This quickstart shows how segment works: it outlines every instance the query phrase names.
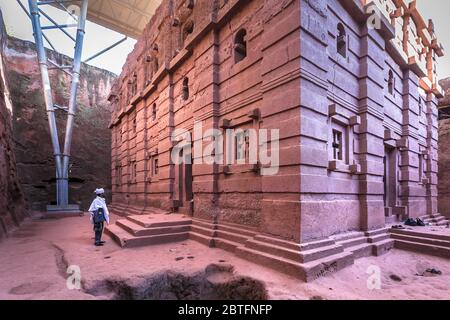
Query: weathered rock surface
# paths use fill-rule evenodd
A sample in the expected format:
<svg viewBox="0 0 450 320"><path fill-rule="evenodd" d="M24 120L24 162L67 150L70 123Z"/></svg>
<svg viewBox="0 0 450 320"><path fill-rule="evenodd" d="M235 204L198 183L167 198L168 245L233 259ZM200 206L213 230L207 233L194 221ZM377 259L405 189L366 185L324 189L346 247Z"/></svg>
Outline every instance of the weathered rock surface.
<svg viewBox="0 0 450 320"><path fill-rule="evenodd" d="M438 200L439 212L445 216L450 217L450 119L442 118L439 122L439 141L438 150L439 154L438 169ZM450 78L439 81L445 93L444 98L440 99L439 104L441 106L445 106L450 104Z"/></svg>
<svg viewBox="0 0 450 320"><path fill-rule="evenodd" d="M3 53L4 43L6 39L3 24L2 16L0 10L0 240L6 236L8 232L18 226L26 215L24 199L17 173L13 144L11 122L11 111L7 93L7 88L4 79L4 57Z"/></svg>
<svg viewBox="0 0 450 320"><path fill-rule="evenodd" d="M55 170L51 143L39 70L34 43L7 36L5 50L6 77L10 88L13 107L13 130L18 172L27 203L33 210L44 210L47 204L55 204ZM107 71L83 64L78 95L78 111L73 135L69 193L70 203L80 204L82 209L86 209L92 199L93 190L100 186L110 190L111 181L110 156L111 138L108 126L110 119L110 108L107 102L107 96L110 90L111 82L115 79L115 75ZM50 74L54 93L54 103L61 106L67 106L70 92L71 79L65 72L52 70ZM57 111L57 118L60 141L62 146L64 139L66 116L65 111ZM71 63L70 57L48 50L48 58L63 66Z"/></svg>

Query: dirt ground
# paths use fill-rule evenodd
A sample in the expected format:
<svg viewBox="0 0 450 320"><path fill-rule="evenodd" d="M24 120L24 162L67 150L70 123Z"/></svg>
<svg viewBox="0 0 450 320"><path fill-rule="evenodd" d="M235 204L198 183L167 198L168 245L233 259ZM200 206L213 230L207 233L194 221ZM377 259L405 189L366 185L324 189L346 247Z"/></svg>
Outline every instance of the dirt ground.
<svg viewBox="0 0 450 320"><path fill-rule="evenodd" d="M304 283L296 279L241 259L221 249L212 249L194 241L190 241L131 249L122 249L106 236L107 244L103 247L94 247L92 238L93 233L87 216L61 219L31 219L7 239L0 244L0 299L109 299L113 297L111 288L120 293L122 298L130 297L130 286L142 287L139 292L149 298L172 299L180 296L161 293L165 291L168 279L172 279L170 285L173 290L173 281L178 281L178 286L190 286L191 294L195 289L195 284L208 265L214 264L228 268L234 267L233 276L249 277L266 288L268 299L450 299L450 260L395 249L383 256L357 259L355 264L345 269L317 280L311 283ZM69 265L72 270L80 270L82 289L69 289L67 285L67 269ZM434 268L442 271L442 275L421 274L428 268ZM376 272L380 271L380 287L376 286ZM248 288L249 284L238 280L235 284ZM216 281L220 282L222 271L214 275ZM181 296L187 299L195 297L186 293ZM159 295L152 295L152 290L159 291ZM190 281L188 277L196 278L196 282Z"/></svg>

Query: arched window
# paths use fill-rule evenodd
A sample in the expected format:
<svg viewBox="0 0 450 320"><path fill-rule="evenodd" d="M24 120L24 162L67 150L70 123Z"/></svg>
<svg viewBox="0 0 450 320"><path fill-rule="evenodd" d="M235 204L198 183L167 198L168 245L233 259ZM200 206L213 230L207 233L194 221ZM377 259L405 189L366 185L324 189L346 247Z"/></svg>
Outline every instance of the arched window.
<svg viewBox="0 0 450 320"><path fill-rule="evenodd" d="M183 79L183 80L182 88L183 100L187 100L189 97L189 79L187 77Z"/></svg>
<svg viewBox="0 0 450 320"><path fill-rule="evenodd" d="M247 54L247 41L246 39L247 33L245 29L241 29L236 35L235 38L234 49L235 59L235 63L237 63L241 61L246 58Z"/></svg>
<svg viewBox="0 0 450 320"><path fill-rule="evenodd" d="M337 51L342 57L346 58L347 56L347 41L346 32L344 27L342 23L339 23L337 27L338 34L337 39Z"/></svg>
<svg viewBox="0 0 450 320"><path fill-rule="evenodd" d="M388 90L389 94L394 95L395 83L394 75L392 70L389 70L388 79Z"/></svg>

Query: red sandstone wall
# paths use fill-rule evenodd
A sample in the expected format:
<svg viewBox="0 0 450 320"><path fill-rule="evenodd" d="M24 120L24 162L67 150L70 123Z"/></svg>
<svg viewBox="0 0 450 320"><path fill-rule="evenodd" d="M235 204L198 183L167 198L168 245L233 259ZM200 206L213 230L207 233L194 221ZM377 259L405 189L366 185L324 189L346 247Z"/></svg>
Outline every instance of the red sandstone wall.
<svg viewBox="0 0 450 320"><path fill-rule="evenodd" d="M439 120L439 161L438 165L439 167L438 182L439 180L438 189L438 208L440 213L450 218L450 120L447 115L443 115L443 118ZM450 78L440 80L440 84L443 88L445 92L445 96L439 102L440 107L445 107L444 113L448 114L448 105L450 105Z"/></svg>
<svg viewBox="0 0 450 320"><path fill-rule="evenodd" d="M5 95L7 88L3 78L4 68L4 42L6 36L2 16L0 10L0 240L6 236L8 232L17 227L27 214L25 209L25 205L22 190L19 182L13 147L13 140L11 124L11 110L7 107L9 98Z"/></svg>
<svg viewBox="0 0 450 320"><path fill-rule="evenodd" d="M112 151L114 203L143 208L153 206L182 211L189 211L189 202L186 194L179 194L178 187L183 182L185 169L170 164L169 158L172 145L168 137L175 128L184 128L192 131L194 121L202 121L204 129L219 128L225 119L232 121L234 128L279 128L283 156L279 174L269 177L263 177L254 172L250 165L232 165L230 174L225 175L223 165L193 165L194 217L236 223L256 227L262 231L299 241L299 146L299 63L300 45L299 22L299 1L252 1L198 0L192 9L187 8L188 0L163 1L129 58L113 92L115 107L112 118L113 147ZM243 28L247 30L248 52L246 59L238 63L234 63L234 39L238 31ZM182 80L189 77L190 97L186 101L182 97ZM253 122L247 114L258 108L262 118ZM160 173L152 175L152 161L157 154ZM185 27L194 22L193 32L183 37ZM136 163L137 176L133 180L131 170ZM157 118L153 120L152 114L153 104L157 110ZM136 78L137 92L131 87Z"/></svg>
<svg viewBox="0 0 450 320"><path fill-rule="evenodd" d="M34 210L45 210L46 205L56 202L53 154L45 109L40 73L34 43L8 37L5 43L5 57L6 77L10 88L13 107L13 129L18 172L28 206ZM110 153L111 139L108 127L111 109L107 99L111 86L116 76L107 71L83 64L82 66L78 96L78 108L73 136L69 195L71 203L80 204L82 209L86 210L92 200L93 190L100 186L104 187L110 196L111 185ZM67 107L71 80L64 72L53 70L51 76L55 103ZM66 118L64 111L56 111L60 141L64 141ZM48 58L62 65L70 65L70 58L55 52L47 50Z"/></svg>
<svg viewBox="0 0 450 320"><path fill-rule="evenodd" d="M186 0L165 0L128 59L111 97L114 107L111 126L113 135L113 199L123 213L143 212L145 208L154 206L188 212L189 204L180 192L187 168L171 165L169 157L172 146L168 136L177 128L192 129L195 120L202 121L204 129L221 127L224 120L230 120L234 128L280 128L280 170L276 176L262 176L252 171L251 167L232 165L228 175L221 165L193 165L193 217L236 223L256 227L262 232L298 241L321 238L348 230L367 230L382 227L389 221L437 212L437 113L435 88L426 88L420 80L429 71L432 79L432 58L439 49L430 47L426 57L420 57L406 41L412 58L391 40L403 37L403 28L396 30L388 12L383 19L383 28L379 30L365 28L362 23L366 15L361 1L296 0L210 1L196 1L193 8L187 8ZM332 130L336 122L346 133L348 160L331 161ZM242 27L247 30L248 56L238 64L234 62L234 39ZM336 43L338 22L346 28L347 56L339 59ZM388 154L387 150L392 150L391 190L385 190L385 170L384 159ZM393 21L411 21L412 28L420 17L412 5L412 19L408 14ZM182 99L183 79L189 78L190 98ZM261 118L251 122L247 114L256 109L260 110ZM181 38L190 20L194 23L193 33ZM159 162L159 174L152 174L152 163L156 157ZM392 73L393 93L389 92L389 69ZM421 70L427 58L429 70ZM413 29L405 29L411 39ZM157 113L153 120L153 105Z"/></svg>

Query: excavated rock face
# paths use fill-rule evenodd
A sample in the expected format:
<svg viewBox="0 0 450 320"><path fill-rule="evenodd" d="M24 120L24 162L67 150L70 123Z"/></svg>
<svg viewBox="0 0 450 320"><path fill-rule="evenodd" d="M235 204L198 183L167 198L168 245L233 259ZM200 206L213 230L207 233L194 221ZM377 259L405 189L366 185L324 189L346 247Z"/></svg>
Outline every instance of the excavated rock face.
<svg viewBox="0 0 450 320"><path fill-rule="evenodd" d="M450 217L450 119L445 117L439 121L438 160L438 202L438 211L445 216ZM447 78L440 81L439 83L445 91L445 96L439 102L439 106L446 106L450 104L450 78Z"/></svg>
<svg viewBox="0 0 450 320"><path fill-rule="evenodd" d="M44 210L47 204L55 204L55 171L53 153L44 102L41 80L34 43L8 37L6 41L5 55L6 77L10 88L13 107L13 130L15 141L15 151L20 179L28 205L35 210ZM69 195L71 203L80 204L82 209L87 209L92 198L94 189L101 186L110 191L111 177L110 161L111 139L108 127L110 119L110 108L107 102L107 96L110 90L111 82L115 79L115 75L107 71L86 65L82 65L80 84L78 95L78 109L73 136ZM67 106L70 93L71 78L63 71L51 71L50 76L54 90L54 103L61 106ZM58 111L56 115L61 144L63 145L66 120L65 111ZM71 64L70 58L49 50L47 52L49 59L61 65Z"/></svg>
<svg viewBox="0 0 450 320"><path fill-rule="evenodd" d="M438 164L439 168L438 179L439 182L438 187L438 195L439 212L444 215L450 218L450 119L444 119L439 121L439 160Z"/></svg>
<svg viewBox="0 0 450 320"><path fill-rule="evenodd" d="M0 240L5 237L8 232L18 226L26 215L24 199L17 173L17 170L13 148L13 142L11 124L11 112L8 98L6 94L7 90L4 80L4 59L3 52L5 37L2 20L1 11L0 13Z"/></svg>

